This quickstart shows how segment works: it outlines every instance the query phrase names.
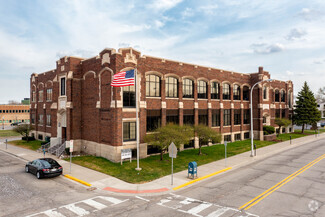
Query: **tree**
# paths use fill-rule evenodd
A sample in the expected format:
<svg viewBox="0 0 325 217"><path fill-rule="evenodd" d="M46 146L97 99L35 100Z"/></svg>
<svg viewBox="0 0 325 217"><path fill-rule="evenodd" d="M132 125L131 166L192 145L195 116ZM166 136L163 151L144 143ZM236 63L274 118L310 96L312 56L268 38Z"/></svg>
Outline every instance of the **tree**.
<svg viewBox="0 0 325 217"><path fill-rule="evenodd" d="M172 124L168 124L168 125L159 128L151 134L147 134L144 139L149 145L152 145L158 147L160 151L160 159L162 162L163 158L163 154L168 151L168 147L173 141L178 149L181 144L185 144L189 142L193 136L193 128L185 125L186 126L181 126Z"/></svg>
<svg viewBox="0 0 325 217"><path fill-rule="evenodd" d="M194 127L194 131L199 140L199 153L197 154L201 155L202 153L201 149L202 145L207 144L209 143L207 142L218 143L221 141L221 135L217 132L209 127L204 125L198 125Z"/></svg>
<svg viewBox="0 0 325 217"><path fill-rule="evenodd" d="M302 89L298 94L296 104L294 110L294 123L300 126L302 125L302 133L304 133L304 129L306 123L311 125L318 122L321 118L321 114L320 112L317 108L317 103L313 93L310 89L306 81L303 86Z"/></svg>
<svg viewBox="0 0 325 217"><path fill-rule="evenodd" d="M20 134L24 137L25 137L27 142L30 140L28 140L29 138L29 134L33 129L33 127L31 125L27 124L22 124L17 126L12 130Z"/></svg>
<svg viewBox="0 0 325 217"><path fill-rule="evenodd" d="M321 88L320 87L316 95L316 99L318 103L325 103L325 87Z"/></svg>
<svg viewBox="0 0 325 217"><path fill-rule="evenodd" d="M291 120L284 118L276 118L275 121L275 125L276 123L279 127L279 131L278 135L280 134L281 130L281 129L283 126L286 127L290 125L291 124Z"/></svg>

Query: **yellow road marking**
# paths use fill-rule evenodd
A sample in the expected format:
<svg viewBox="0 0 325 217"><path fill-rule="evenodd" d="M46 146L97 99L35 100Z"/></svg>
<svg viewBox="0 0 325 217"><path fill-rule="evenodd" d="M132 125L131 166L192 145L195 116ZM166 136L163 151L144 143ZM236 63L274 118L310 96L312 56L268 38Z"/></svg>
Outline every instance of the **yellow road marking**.
<svg viewBox="0 0 325 217"><path fill-rule="evenodd" d="M173 189L173 190L177 190L186 186L202 180L210 177L215 175L226 171L232 169L232 167L227 167L229 168L226 168L222 170L220 170L216 172L210 174L197 179L191 181L181 185L174 188Z"/></svg>
<svg viewBox="0 0 325 217"><path fill-rule="evenodd" d="M245 208L246 211L248 209L255 205L263 199L290 181L294 178L308 169L321 160L325 158L325 154L324 154L313 161L309 163L289 176L284 179L278 183L261 194L251 200L240 207L239 206L239 210Z"/></svg>
<svg viewBox="0 0 325 217"><path fill-rule="evenodd" d="M66 174L66 175L63 176L65 177L75 181L87 186L91 186L91 184L76 178Z"/></svg>

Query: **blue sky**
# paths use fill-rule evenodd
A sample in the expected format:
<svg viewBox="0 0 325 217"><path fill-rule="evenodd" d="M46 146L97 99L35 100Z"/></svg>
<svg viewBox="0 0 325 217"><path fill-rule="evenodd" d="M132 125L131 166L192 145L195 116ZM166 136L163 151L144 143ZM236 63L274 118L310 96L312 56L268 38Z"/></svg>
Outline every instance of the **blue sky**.
<svg viewBox="0 0 325 217"><path fill-rule="evenodd" d="M199 1L173 0L139 1L134 0L72 1L53 1L48 0L30 1L0 0L0 104L6 103L10 100L20 100L25 97L29 97L29 79L32 72L40 73L55 68L55 61L64 55L70 55L88 58L96 55L105 48L117 48L132 46L143 54L229 70L247 73L256 72L259 65L263 66L265 70L271 73L272 78L283 80L290 80L294 82L295 94L299 91L304 81L308 82L314 92L324 85L325 77L324 71L325 65L325 1L317 0L304 1L296 0L290 0L259 1L255 0Z"/></svg>

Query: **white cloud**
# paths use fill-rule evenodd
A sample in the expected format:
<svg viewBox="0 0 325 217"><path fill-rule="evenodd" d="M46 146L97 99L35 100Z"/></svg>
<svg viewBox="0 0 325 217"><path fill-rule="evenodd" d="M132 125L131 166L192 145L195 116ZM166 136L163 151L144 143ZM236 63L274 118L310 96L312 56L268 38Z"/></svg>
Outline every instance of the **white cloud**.
<svg viewBox="0 0 325 217"><path fill-rule="evenodd" d="M317 20L321 18L325 15L324 12L319 11L314 9L307 8L303 8L298 14L298 16L302 17L304 20L309 21Z"/></svg>
<svg viewBox="0 0 325 217"><path fill-rule="evenodd" d="M212 5L207 5L199 7L199 11L204 13L208 15L213 15L217 12L215 11L220 7L216 4L210 4Z"/></svg>
<svg viewBox="0 0 325 217"><path fill-rule="evenodd" d="M165 23L159 20L155 20L154 23L156 28L159 28L157 29L162 28L165 24Z"/></svg>
<svg viewBox="0 0 325 217"><path fill-rule="evenodd" d="M285 37L287 40L291 40L300 39L304 36L308 34L307 33L306 30L294 28L295 29L291 29L290 33Z"/></svg>
<svg viewBox="0 0 325 217"><path fill-rule="evenodd" d="M150 8L157 10L168 10L175 7L177 5L183 1L184 0L155 0L149 5L149 9Z"/></svg>
<svg viewBox="0 0 325 217"><path fill-rule="evenodd" d="M284 45L283 45L279 43L270 44L262 43L255 43L251 45L251 47L255 53L260 54L268 54L280 52L284 50Z"/></svg>
<svg viewBox="0 0 325 217"><path fill-rule="evenodd" d="M191 8L186 8L182 13L182 17L183 19L194 16L194 10Z"/></svg>

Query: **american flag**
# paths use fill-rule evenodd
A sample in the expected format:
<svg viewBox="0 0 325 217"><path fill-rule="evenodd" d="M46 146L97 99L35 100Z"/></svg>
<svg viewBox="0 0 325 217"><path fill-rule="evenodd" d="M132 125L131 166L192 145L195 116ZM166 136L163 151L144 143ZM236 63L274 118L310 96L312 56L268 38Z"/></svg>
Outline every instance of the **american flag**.
<svg viewBox="0 0 325 217"><path fill-rule="evenodd" d="M111 86L117 87L130 86L134 85L135 81L134 83L135 78L135 74L134 70L130 70L128 71L122 71L118 73L113 76L113 80L111 84Z"/></svg>

